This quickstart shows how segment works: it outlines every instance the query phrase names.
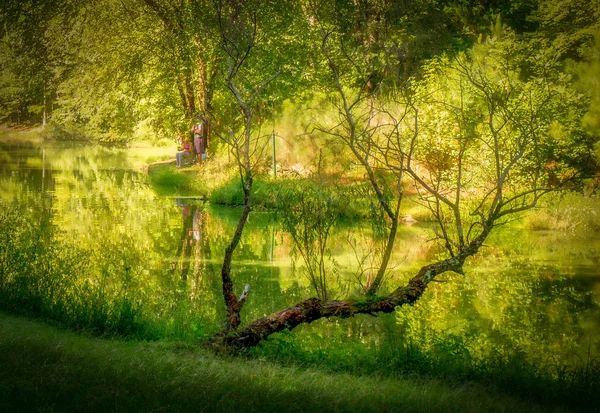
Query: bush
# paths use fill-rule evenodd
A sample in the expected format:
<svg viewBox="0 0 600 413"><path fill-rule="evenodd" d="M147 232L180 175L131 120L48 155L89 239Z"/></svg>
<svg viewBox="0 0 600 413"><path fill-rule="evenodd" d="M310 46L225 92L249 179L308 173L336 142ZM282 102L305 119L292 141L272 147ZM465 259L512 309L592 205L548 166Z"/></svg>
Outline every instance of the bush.
<svg viewBox="0 0 600 413"><path fill-rule="evenodd" d="M337 203L335 215L342 219L353 219L367 217L372 211L371 198L366 194L362 183L351 186L343 186L330 184L326 185L306 178L269 180L269 178L257 177L253 182L253 188L252 201L253 207L269 209L282 209L294 201L294 197L299 197L301 193L308 191L321 191L326 190L344 200ZM214 189L209 197L210 201L215 204L238 206L243 204L243 191L238 177L233 177L224 184Z"/></svg>
<svg viewBox="0 0 600 413"><path fill-rule="evenodd" d="M258 177L253 182L252 203L254 207L269 209L273 209L277 208L277 195L279 191L280 181L268 181ZM239 177L235 176L229 180L229 181L213 190L210 196L211 203L233 206L243 205L244 199L242 188Z"/></svg>
<svg viewBox="0 0 600 413"><path fill-rule="evenodd" d="M60 141L87 141L91 140L90 136L86 132L83 126L71 123L59 124L55 122L49 122L41 134L44 139Z"/></svg>

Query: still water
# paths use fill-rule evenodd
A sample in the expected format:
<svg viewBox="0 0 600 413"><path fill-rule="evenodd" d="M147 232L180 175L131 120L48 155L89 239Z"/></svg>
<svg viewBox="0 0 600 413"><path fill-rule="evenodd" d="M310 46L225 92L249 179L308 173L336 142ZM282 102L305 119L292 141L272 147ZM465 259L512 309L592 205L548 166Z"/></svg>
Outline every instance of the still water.
<svg viewBox="0 0 600 413"><path fill-rule="evenodd" d="M137 305L137 317L154 326L157 336L182 338L206 335L218 328L224 317L219 276L223 253L237 223L240 210L212 205L199 199L199 194L158 195L139 166L152 155L139 150L65 144L44 147L24 146L0 147L0 208L15 204L35 222L48 222L53 243L63 244L85 257L80 270L69 274L69 287L54 300L84 301L88 291L101 291L104 304L126 296ZM396 314L375 318L366 316L344 321L324 321L298 330L297 334L313 347L337 346L349 343L375 344L387 334L405 337L424 351L445 347L457 352L466 351L476 359L506 353L517 354L538 365L567 365L597 358L600 352L600 237L598 233L577 234L567 232L523 230L517 223L497 230L481 253L468 262L465 275L445 274L415 306L399 309ZM242 315L247 322L295 303L313 294L303 268L302 260L274 214L253 212L234 258L234 281L239 293L247 282L251 293ZM373 261L376 244L366 223L339 223L331 236L328 265L334 299L360 292ZM428 241L432 234L428 225L417 224L401 228L387 288L407 280L419 267L435 258L439 250Z"/></svg>

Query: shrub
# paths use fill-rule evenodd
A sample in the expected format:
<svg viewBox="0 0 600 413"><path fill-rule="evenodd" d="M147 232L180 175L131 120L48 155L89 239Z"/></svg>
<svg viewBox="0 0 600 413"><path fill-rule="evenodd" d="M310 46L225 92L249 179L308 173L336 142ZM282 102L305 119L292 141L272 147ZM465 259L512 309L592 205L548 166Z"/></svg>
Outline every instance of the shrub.
<svg viewBox="0 0 600 413"><path fill-rule="evenodd" d="M89 141L90 137L82 126L71 123L59 124L55 122L49 122L41 134L44 139L60 141Z"/></svg>
<svg viewBox="0 0 600 413"><path fill-rule="evenodd" d="M277 208L277 195L279 191L280 181L268 181L258 177L253 182L253 188L252 201L253 207L272 209ZM239 177L235 176L211 192L210 197L210 201L216 204L235 206L243 205L244 200L243 193Z"/></svg>

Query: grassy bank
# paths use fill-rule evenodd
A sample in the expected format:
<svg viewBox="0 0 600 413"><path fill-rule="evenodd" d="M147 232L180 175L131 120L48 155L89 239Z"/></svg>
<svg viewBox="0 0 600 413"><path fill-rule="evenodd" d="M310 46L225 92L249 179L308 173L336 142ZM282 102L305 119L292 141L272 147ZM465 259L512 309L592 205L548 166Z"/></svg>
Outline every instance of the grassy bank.
<svg viewBox="0 0 600 413"><path fill-rule="evenodd" d="M268 175L259 175L254 178L252 201L254 210L281 210L297 204L301 198L311 193L320 193L328 197L337 199L336 214L339 219L365 219L378 220L381 212L375 203L376 199L368 182L356 180L349 184L337 184L312 180L308 178L293 178L285 177L274 180ZM204 195L212 204L231 206L239 206L243 204L243 193L238 176L218 159L200 165L178 170L171 166L159 166L150 172L150 182L154 190L161 195ZM600 195L590 191L587 195L577 192L563 192L551 194L544 197L537 208L523 213L517 225L533 230L555 230L582 233L600 231ZM411 222L435 222L432 214L409 188L405 194L400 213L401 219Z"/></svg>
<svg viewBox="0 0 600 413"><path fill-rule="evenodd" d="M374 342L365 339L363 343L348 340L342 336L328 335L325 340L317 334L300 331L276 335L250 351L251 357L277 362L282 365L306 368L317 368L334 373L344 373L358 376L381 377L392 379L417 378L421 380L437 380L442 382L466 385L476 383L493 386L500 391L535 402L551 405L569 406L580 411L596 411L600 401L599 387L600 365L596 359L585 360L580 364L558 369L558 375L552 368L536 365L514 350L507 351L502 355L498 353L484 359L479 359L471 353L475 348L464 341L441 340L431 349L415 344L401 333L394 331L399 327L395 328Z"/></svg>
<svg viewBox="0 0 600 413"><path fill-rule="evenodd" d="M36 322L0 313L0 411L188 411L258 412L263 411L296 412L312 411L327 412L382 412L386 411L427 412L515 412L570 411L527 402L479 385L454 385L433 380L391 380L323 372L318 370L283 367L271 363L230 358L218 358L199 349L171 344L92 339Z"/></svg>

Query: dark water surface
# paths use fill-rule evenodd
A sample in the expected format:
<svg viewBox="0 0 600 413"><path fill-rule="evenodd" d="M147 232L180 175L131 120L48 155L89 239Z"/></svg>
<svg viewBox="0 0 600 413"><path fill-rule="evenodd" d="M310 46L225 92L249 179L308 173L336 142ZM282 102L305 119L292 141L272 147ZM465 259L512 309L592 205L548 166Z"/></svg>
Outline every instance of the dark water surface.
<svg viewBox="0 0 600 413"><path fill-rule="evenodd" d="M211 205L189 196L159 197L152 189L144 172L136 172L143 150L67 145L60 147L0 147L0 208L15 202L35 219L48 219L54 231L54 241L68 243L89 252L91 268L70 281L74 285L102 285L104 295L131 296L143 303L143 319L158 324L164 337L189 337L218 327L224 315L219 274L224 250L237 223L240 210ZM390 332L404 336L427 352L448 346L455 352L467 352L476 359L507 353L516 354L535 364L560 366L595 359L600 352L600 237L598 233L577 234L568 232L523 230L518 223L497 230L481 253L468 262L465 275L448 274L441 277L414 307L401 308L391 316L319 323L300 329L299 334L316 347L355 342L376 343ZM298 302L312 294L299 254L273 214L254 212L250 219L234 259L234 282L239 293L247 282L252 292L242 315L246 322ZM375 247L367 223L339 223L331 237L329 266L333 298L348 296L360 290L369 273ZM409 278L420 266L435 258L438 251L428 240L431 236L429 225L417 224L401 228L387 288Z"/></svg>

